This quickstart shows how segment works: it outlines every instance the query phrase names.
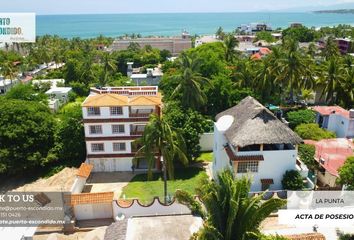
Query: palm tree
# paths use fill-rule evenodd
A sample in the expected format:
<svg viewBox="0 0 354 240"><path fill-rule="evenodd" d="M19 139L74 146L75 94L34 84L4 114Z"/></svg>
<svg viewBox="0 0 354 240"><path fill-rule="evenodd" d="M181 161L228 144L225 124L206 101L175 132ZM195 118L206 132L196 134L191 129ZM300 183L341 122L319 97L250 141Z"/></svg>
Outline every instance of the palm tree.
<svg viewBox="0 0 354 240"><path fill-rule="evenodd" d="M299 90L305 85L310 85L310 82L312 82L312 72L310 66L312 66L311 62L307 55L299 50L298 42L292 39L285 39L285 53L283 57L278 60L278 64L275 66L277 75L275 81L279 82L281 86L289 88L290 96L290 100L292 101L294 97L294 91Z"/></svg>
<svg viewBox="0 0 354 240"><path fill-rule="evenodd" d="M236 48L239 44L239 42L232 33L231 33L224 35L223 43L225 50L225 58L228 62L232 63L235 58L235 57L237 53Z"/></svg>
<svg viewBox="0 0 354 240"><path fill-rule="evenodd" d="M164 177L164 189L165 203L167 200L167 174L170 179L174 179L174 167L173 160L178 159L182 164L187 164L188 160L186 154L186 149L185 142L181 134L174 130L165 120L161 115L152 114L149 121L144 130L143 136L137 141L141 146L136 153L135 160L143 156L147 160L148 164L148 179L152 179L152 169L156 161L155 156L157 152L162 158Z"/></svg>
<svg viewBox="0 0 354 240"><path fill-rule="evenodd" d="M16 69L12 61L8 60L4 60L0 65L0 70L5 80L6 78L10 79L10 82L12 86L12 81L15 79L16 75Z"/></svg>
<svg viewBox="0 0 354 240"><path fill-rule="evenodd" d="M326 102L327 101L331 103L335 103L336 101L336 96L338 88L340 87L340 83L343 82L344 78L344 69L343 65L339 60L339 59L332 57L327 61L322 64L319 68L319 75L318 84L323 86L323 90L322 95L325 95Z"/></svg>
<svg viewBox="0 0 354 240"><path fill-rule="evenodd" d="M105 86L107 84L108 78L108 74L113 72L116 71L117 67L116 65L116 61L112 56L112 54L108 52L104 52L101 60L103 65L103 69L102 76L100 80L100 82L101 86Z"/></svg>
<svg viewBox="0 0 354 240"><path fill-rule="evenodd" d="M171 99L179 95L181 96L181 102L184 107L189 107L193 109L197 109L202 106L206 103L207 98L205 94L202 90L202 85L204 84L211 87L210 81L204 77L198 72L200 64L200 59L195 58L193 54L190 58L186 53L182 53L180 57L180 61L179 63L182 70L182 73L173 76L171 79L179 83L171 95Z"/></svg>
<svg viewBox="0 0 354 240"><path fill-rule="evenodd" d="M233 175L229 169L220 173L216 181L208 181L202 184L198 191L198 195L201 202L204 206L206 211L204 211L200 204L187 192L180 190L176 192L176 197L178 201L186 205L191 209L193 213L199 213L205 220L204 226L197 234L197 239L204 240L244 240L251 236L257 236L260 234L259 227L262 221L269 216L272 212L276 211L285 205L286 201L276 198L272 198L263 202L263 195L251 196L249 194L251 182L249 178L234 179Z"/></svg>
<svg viewBox="0 0 354 240"><path fill-rule="evenodd" d="M326 60L330 60L329 59L340 55L339 49L337 44L334 40L334 38L330 36L331 37L328 37L326 41L325 48L324 48L322 53Z"/></svg>

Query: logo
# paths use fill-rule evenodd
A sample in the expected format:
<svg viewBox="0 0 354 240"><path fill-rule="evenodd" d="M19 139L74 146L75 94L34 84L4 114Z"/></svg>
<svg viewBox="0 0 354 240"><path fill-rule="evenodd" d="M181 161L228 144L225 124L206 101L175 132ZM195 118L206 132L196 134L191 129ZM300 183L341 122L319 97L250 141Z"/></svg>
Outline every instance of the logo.
<svg viewBox="0 0 354 240"><path fill-rule="evenodd" d="M36 27L35 13L0 13L0 42L5 42L9 43L14 42L35 42L36 34Z"/></svg>

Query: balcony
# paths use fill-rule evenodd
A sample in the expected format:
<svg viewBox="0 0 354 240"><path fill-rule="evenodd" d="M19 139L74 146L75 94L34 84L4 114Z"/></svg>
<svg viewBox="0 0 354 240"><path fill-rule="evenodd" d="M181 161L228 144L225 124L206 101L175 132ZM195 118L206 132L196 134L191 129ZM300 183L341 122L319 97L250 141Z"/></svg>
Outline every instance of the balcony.
<svg viewBox="0 0 354 240"><path fill-rule="evenodd" d="M144 132L145 128L146 125L130 125L130 135L133 136L142 136Z"/></svg>
<svg viewBox="0 0 354 240"><path fill-rule="evenodd" d="M155 110L151 109L131 109L129 113L129 117L132 118L149 118L152 113L158 113Z"/></svg>

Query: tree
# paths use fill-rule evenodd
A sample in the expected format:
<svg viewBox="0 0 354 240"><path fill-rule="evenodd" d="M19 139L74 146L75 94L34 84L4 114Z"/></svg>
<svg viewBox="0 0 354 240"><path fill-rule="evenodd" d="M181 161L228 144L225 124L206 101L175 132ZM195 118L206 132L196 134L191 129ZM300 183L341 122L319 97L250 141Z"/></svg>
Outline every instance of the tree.
<svg viewBox="0 0 354 240"><path fill-rule="evenodd" d="M46 165L50 159L47 159L49 150L53 147L54 139L54 120L47 106L41 103L31 101L11 100L2 99L0 103L0 174L4 174L9 175L26 172L27 170L27 173L36 167Z"/></svg>
<svg viewBox="0 0 354 240"><path fill-rule="evenodd" d="M215 34L218 39L223 40L226 34L225 33L222 27L220 26L217 30Z"/></svg>
<svg viewBox="0 0 354 240"><path fill-rule="evenodd" d="M178 134L176 130L172 129L170 125L166 122L164 118L155 114L152 114L148 123L145 128L143 136L137 142L142 145L137 152L136 157L138 157L141 155L145 156L148 161L148 175L151 176L151 171L156 161L155 156L157 154L161 155L166 165L169 178L172 179L174 178L174 169L173 160L178 159L181 163L186 164L188 161L185 152L186 146L183 138Z"/></svg>
<svg viewBox="0 0 354 240"><path fill-rule="evenodd" d="M11 82L15 79L16 73L16 69L12 61L10 60L6 60L0 63L0 72L3 76L6 80L6 78L10 79L11 84L13 83Z"/></svg>
<svg viewBox="0 0 354 240"><path fill-rule="evenodd" d="M41 102L47 104L47 101L48 97L44 93L36 91L32 85L29 85L20 83L13 87L5 94L5 98L8 99L13 99L30 101L34 101Z"/></svg>
<svg viewBox="0 0 354 240"><path fill-rule="evenodd" d="M64 106L60 113L60 121L56 130L55 139L55 144L54 151L60 160L68 164L72 165L77 166L85 160L86 154L86 149L84 128L83 124L82 115L82 110L80 104L72 103L74 104Z"/></svg>
<svg viewBox="0 0 354 240"><path fill-rule="evenodd" d="M290 128L295 129L295 127L301 124L306 123L314 123L315 121L315 117L316 115L314 111L307 109L303 110L293 111L291 111L286 114L286 118L289 123Z"/></svg>
<svg viewBox="0 0 354 240"><path fill-rule="evenodd" d="M325 44L325 48L324 48L322 53L324 57L328 60L332 58L338 57L340 54L339 49L337 44L332 36L328 37Z"/></svg>
<svg viewBox="0 0 354 240"><path fill-rule="evenodd" d="M354 190L354 156L351 156L347 158L343 166L339 169L338 174L339 172L339 177L338 182L343 185L346 185L346 189L349 190Z"/></svg>
<svg viewBox="0 0 354 240"><path fill-rule="evenodd" d="M294 91L301 90L301 86L303 88L307 79L311 79L313 74L309 66L311 66L310 62L306 55L301 53L299 50L298 42L292 39L286 39L284 44L284 48L286 48L284 56L278 61L278 65L275 66L276 68L277 75L275 80L280 83L284 87L288 87L290 94L290 99L292 102L294 98Z"/></svg>
<svg viewBox="0 0 354 240"><path fill-rule="evenodd" d="M316 149L315 146L307 144L300 144L298 150L299 156L301 160L308 168L313 170L316 168L317 164L314 157Z"/></svg>
<svg viewBox="0 0 354 240"><path fill-rule="evenodd" d="M225 50L225 59L228 63L232 63L235 58L236 54L237 54L236 47L238 46L239 42L235 37L234 34L230 33L226 35L223 40L224 40L223 42Z"/></svg>
<svg viewBox="0 0 354 240"><path fill-rule="evenodd" d="M256 35L255 42L262 40L263 40L269 43L275 42L277 40L272 36L271 32L265 31L260 31L262 32L257 32Z"/></svg>
<svg viewBox="0 0 354 240"><path fill-rule="evenodd" d="M315 40L316 36L315 31L304 26L300 27L292 28L291 27L286 29L282 31L283 38L291 38L297 41L302 42L312 42Z"/></svg>
<svg viewBox="0 0 354 240"><path fill-rule="evenodd" d="M164 200L167 204L167 173L170 179L174 179L174 167L173 160L178 159L182 164L187 164L188 160L186 156L186 146L183 138L177 131L173 130L167 122L162 117L155 114L152 114L149 121L144 130L143 136L137 141L141 146L136 153L135 160L143 155L148 162L148 179L152 179L152 168L156 162L156 158L155 158L157 154L162 157L163 170L164 178Z"/></svg>
<svg viewBox="0 0 354 240"><path fill-rule="evenodd" d="M323 89L322 95L325 95L326 101L327 101L333 104L337 102L337 98L335 96L340 88L340 84L343 83L345 77L343 73L345 72L344 68L342 64L339 60L339 59L332 57L327 61L323 63L320 67L320 71L319 76L318 83L320 86L324 86Z"/></svg>
<svg viewBox="0 0 354 240"><path fill-rule="evenodd" d="M188 108L197 109L204 105L205 105L207 98L205 94L202 90L202 85L211 85L208 79L204 77L197 71L200 65L199 59L194 58L190 57L186 54L181 54L180 60L180 64L182 69L182 73L172 76L172 80L179 82L177 86L170 97L173 98L179 95L181 102L183 106Z"/></svg>
<svg viewBox="0 0 354 240"><path fill-rule="evenodd" d="M101 62L102 60L103 70L102 75L100 79L100 84L101 86L105 86L107 84L108 78L108 74L113 72L116 71L116 62L112 56L113 55L107 52L104 52L102 56Z"/></svg>
<svg viewBox="0 0 354 240"><path fill-rule="evenodd" d="M288 190L301 190L304 188L304 184L303 179L298 171L294 170L290 170L292 171L286 171L284 175L283 176L282 183L283 189Z"/></svg>
<svg viewBox="0 0 354 240"><path fill-rule="evenodd" d="M274 198L263 201L263 195L251 196L249 194L251 182L248 178L234 179L233 175L229 169L220 173L216 181L210 181L204 182L198 190L198 195L201 202L205 208L205 213L201 206L191 195L184 191L180 190L176 192L176 197L179 202L186 205L203 217L205 221L204 226L196 235L194 239L207 240L217 240L221 239L226 240L239 240L250 239L249 237L257 238L260 233L259 227L262 221L266 218L273 212L278 210L285 204L285 200Z"/></svg>
<svg viewBox="0 0 354 240"><path fill-rule="evenodd" d="M164 118L170 125L173 129L177 129L180 133L185 141L185 142L188 147L186 150L186 155L191 162L195 158L197 158L200 154L200 147L199 145L200 135L206 132L210 132L212 125L212 121L207 119L202 115L198 112L190 109L185 110L176 103L170 101L164 110Z"/></svg>
<svg viewBox="0 0 354 240"><path fill-rule="evenodd" d="M337 135L333 132L328 131L319 127L319 125L315 123L311 123L307 124L302 124L298 125L295 129L295 131L301 138L306 139L318 141L322 139L326 139L335 138L336 136Z"/></svg>

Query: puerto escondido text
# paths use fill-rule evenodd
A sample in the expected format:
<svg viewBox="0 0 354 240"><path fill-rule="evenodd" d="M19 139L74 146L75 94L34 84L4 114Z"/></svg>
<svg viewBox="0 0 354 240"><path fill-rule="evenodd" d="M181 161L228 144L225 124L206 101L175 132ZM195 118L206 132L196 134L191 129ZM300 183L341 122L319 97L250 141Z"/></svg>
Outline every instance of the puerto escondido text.
<svg viewBox="0 0 354 240"><path fill-rule="evenodd" d="M12 27L10 26L11 22L11 18L1 18L0 16L0 35L20 35L22 34L22 30L21 27Z"/></svg>

